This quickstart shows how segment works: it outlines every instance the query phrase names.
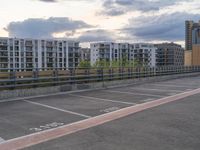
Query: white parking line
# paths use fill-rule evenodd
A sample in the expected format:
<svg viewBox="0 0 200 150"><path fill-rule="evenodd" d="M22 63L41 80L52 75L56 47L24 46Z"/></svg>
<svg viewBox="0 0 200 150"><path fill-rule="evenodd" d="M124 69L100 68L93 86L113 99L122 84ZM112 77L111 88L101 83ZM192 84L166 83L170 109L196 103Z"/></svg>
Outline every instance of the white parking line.
<svg viewBox="0 0 200 150"><path fill-rule="evenodd" d="M80 116L86 118L90 118L91 116L86 115L75 112L74 112L67 110L62 109L55 107L47 105L40 103L27 100L22 100L24 101L32 104L41 106L52 109L64 112L75 115Z"/></svg>
<svg viewBox="0 0 200 150"><path fill-rule="evenodd" d="M167 91L176 92L184 92L180 90L176 90L162 89L154 89L156 88L152 89L154 88L149 89L145 88L132 88L130 89L137 90L145 90L149 91L147 90L154 91L158 91L169 92Z"/></svg>
<svg viewBox="0 0 200 150"><path fill-rule="evenodd" d="M64 92L60 92L51 94L46 94L34 96L30 96L24 97L15 98L4 100L0 100L0 103L8 102L17 101L21 101L29 99L40 98L51 96L55 96L64 95L72 93L83 92L93 91L95 90L93 89L87 89L83 90L71 91ZM99 88L95 89L96 90L100 90L104 88Z"/></svg>
<svg viewBox="0 0 200 150"><path fill-rule="evenodd" d="M155 100L155 99L148 98L150 99L143 100L143 102L147 102Z"/></svg>
<svg viewBox="0 0 200 150"><path fill-rule="evenodd" d="M177 84L175 85L186 86L195 86L196 89L196 85L198 88L199 84L197 82L193 83L191 82L187 83L185 82L183 83L176 83ZM174 85L175 83L175 82L166 82L166 84L170 85ZM165 84L165 83L164 82L164 84Z"/></svg>
<svg viewBox="0 0 200 150"><path fill-rule="evenodd" d="M5 140L4 139L0 137L0 143L3 143Z"/></svg>
<svg viewBox="0 0 200 150"><path fill-rule="evenodd" d="M178 94L176 93L170 93L167 95L172 96Z"/></svg>
<svg viewBox="0 0 200 150"><path fill-rule="evenodd" d="M110 92L113 93L111 92L116 93L129 94L133 95L137 95L148 96L159 97L160 98L165 96L151 94L138 93L128 92L124 92L111 90L103 90L106 92Z"/></svg>
<svg viewBox="0 0 200 150"><path fill-rule="evenodd" d="M70 94L67 95L78 97L80 98L84 98L94 100L103 101L115 103L118 103L132 105L136 105L136 103L127 102L123 101L112 100L108 99L97 98L95 97L85 96Z"/></svg>
<svg viewBox="0 0 200 150"><path fill-rule="evenodd" d="M157 86L170 87L175 87L180 88L178 87L183 88L187 87L185 88L190 87L192 86L179 85L165 84L166 83L162 84L150 84L153 85Z"/></svg>
<svg viewBox="0 0 200 150"><path fill-rule="evenodd" d="M184 91L192 91L194 89L187 89Z"/></svg>

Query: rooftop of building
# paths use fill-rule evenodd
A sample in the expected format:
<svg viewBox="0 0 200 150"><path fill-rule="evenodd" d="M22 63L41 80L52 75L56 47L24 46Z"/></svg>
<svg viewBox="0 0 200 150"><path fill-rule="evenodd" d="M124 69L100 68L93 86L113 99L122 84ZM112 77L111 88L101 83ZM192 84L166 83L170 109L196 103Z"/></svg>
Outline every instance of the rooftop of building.
<svg viewBox="0 0 200 150"><path fill-rule="evenodd" d="M153 44L156 46L174 46L182 48L183 47L179 44L172 42L168 43L170 42L164 42L166 43Z"/></svg>
<svg viewBox="0 0 200 150"><path fill-rule="evenodd" d="M43 40L46 41L60 41L75 42L80 43L80 41L76 40L69 39L67 38L28 38L14 37L0 37L0 40L8 40L6 39L15 40L13 39L18 40L31 40L29 41L33 40L32 41L36 40L43 41Z"/></svg>

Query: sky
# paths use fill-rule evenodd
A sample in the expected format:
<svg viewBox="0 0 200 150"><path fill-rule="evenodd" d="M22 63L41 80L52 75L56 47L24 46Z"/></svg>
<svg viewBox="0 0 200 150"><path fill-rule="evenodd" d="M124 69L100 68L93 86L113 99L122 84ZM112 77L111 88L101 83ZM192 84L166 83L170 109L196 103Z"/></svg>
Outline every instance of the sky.
<svg viewBox="0 0 200 150"><path fill-rule="evenodd" d="M81 42L83 47L87 47L89 42L105 41L122 42L128 42L132 43L141 42L157 43L166 42L175 42L184 46L185 29L185 20L192 20L196 21L200 20L200 0L0 0L1 4L0 15L0 37L7 37L30 38L63 38L77 40Z"/></svg>

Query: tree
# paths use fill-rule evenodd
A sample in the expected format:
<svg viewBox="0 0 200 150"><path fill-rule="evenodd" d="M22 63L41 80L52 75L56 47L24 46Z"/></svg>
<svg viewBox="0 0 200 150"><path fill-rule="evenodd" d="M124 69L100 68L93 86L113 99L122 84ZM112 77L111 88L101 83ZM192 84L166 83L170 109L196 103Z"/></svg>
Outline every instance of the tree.
<svg viewBox="0 0 200 150"><path fill-rule="evenodd" d="M111 67L118 68L119 68L120 65L120 61L118 60L113 60L111 63Z"/></svg>
<svg viewBox="0 0 200 150"><path fill-rule="evenodd" d="M129 60L127 59L129 58L124 56L122 59L112 60L114 61L109 61L104 59L96 61L96 63L91 67L98 68L108 68L113 67L113 68L128 67L134 67L132 68L140 66L140 64L138 60L137 59L133 60Z"/></svg>
<svg viewBox="0 0 200 150"><path fill-rule="evenodd" d="M100 60L96 61L96 62L93 66L93 67L98 68L106 68L110 67L110 64L111 62L104 59L102 60Z"/></svg>
<svg viewBox="0 0 200 150"><path fill-rule="evenodd" d="M79 64L78 68L91 68L91 66L90 61L81 61Z"/></svg>
<svg viewBox="0 0 200 150"><path fill-rule="evenodd" d="M136 59L132 60L131 60L129 64L130 67L138 67L139 65L139 61Z"/></svg>

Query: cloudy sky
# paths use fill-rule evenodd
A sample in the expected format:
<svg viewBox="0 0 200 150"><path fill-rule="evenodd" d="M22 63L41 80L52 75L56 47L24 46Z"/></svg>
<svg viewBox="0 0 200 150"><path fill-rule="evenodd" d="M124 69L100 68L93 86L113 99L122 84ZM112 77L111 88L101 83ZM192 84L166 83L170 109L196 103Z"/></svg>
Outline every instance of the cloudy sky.
<svg viewBox="0 0 200 150"><path fill-rule="evenodd" d="M103 41L130 42L160 42L173 41L184 45L184 20L193 20L197 21L200 20L200 0L0 0L1 4L0 15L0 36L38 38L64 38L75 39L83 42L86 47L88 42Z"/></svg>

